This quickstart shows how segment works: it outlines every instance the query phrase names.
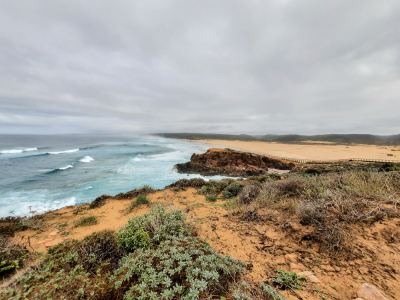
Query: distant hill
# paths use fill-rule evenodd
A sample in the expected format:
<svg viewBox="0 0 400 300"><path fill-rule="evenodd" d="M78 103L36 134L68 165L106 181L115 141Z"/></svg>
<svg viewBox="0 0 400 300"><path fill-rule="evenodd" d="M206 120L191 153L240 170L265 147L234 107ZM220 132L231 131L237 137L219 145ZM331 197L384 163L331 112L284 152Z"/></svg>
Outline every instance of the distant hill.
<svg viewBox="0 0 400 300"><path fill-rule="evenodd" d="M265 135L251 135L241 134L237 135L225 134L197 133L158 133L154 135L168 138L196 140L205 139L235 140L248 141L263 141L287 143L297 143L307 141L340 143L345 144L353 143L360 144L371 144L394 145L400 145L400 134L396 135L384 136L365 134L337 134L315 135L298 135L294 134L284 135L273 135L269 134Z"/></svg>

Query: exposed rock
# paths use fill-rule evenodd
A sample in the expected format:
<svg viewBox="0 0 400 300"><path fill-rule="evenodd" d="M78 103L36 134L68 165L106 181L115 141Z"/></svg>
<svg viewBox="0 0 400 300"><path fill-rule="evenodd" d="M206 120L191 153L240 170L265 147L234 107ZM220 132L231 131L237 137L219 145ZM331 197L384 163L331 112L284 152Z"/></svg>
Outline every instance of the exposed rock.
<svg viewBox="0 0 400 300"><path fill-rule="evenodd" d="M365 300L390 300L388 296L383 293L378 289L374 286L364 283L357 292L357 296Z"/></svg>
<svg viewBox="0 0 400 300"><path fill-rule="evenodd" d="M300 270L304 270L305 268L302 264L298 264L292 263L290 265L290 270L291 272L295 272Z"/></svg>
<svg viewBox="0 0 400 300"><path fill-rule="evenodd" d="M307 278L310 282L315 283L322 283L312 272L308 271L303 271L305 272L301 272L296 275L301 276L303 276Z"/></svg>
<svg viewBox="0 0 400 300"><path fill-rule="evenodd" d="M176 165L177 169L179 173L192 173L204 175L222 175L244 177L256 175L260 175L268 173L268 168L273 168L281 170L291 170L295 165L295 163L288 161L275 159L265 156L244 152L236 151L229 149L217 149L213 148L206 151L208 152L201 154L193 154L190 161L186 163Z"/></svg>

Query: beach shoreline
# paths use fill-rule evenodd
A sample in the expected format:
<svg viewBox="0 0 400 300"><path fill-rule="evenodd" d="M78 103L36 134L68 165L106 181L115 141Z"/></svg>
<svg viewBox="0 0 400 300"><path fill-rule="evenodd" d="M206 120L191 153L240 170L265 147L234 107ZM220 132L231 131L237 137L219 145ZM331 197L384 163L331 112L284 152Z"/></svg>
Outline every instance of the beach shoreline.
<svg viewBox="0 0 400 300"><path fill-rule="evenodd" d="M379 160L387 160L400 161L400 146L390 146L372 145L352 144L316 143L306 143L296 144L256 141L222 140L185 140L192 142L206 144L213 146L231 148L235 150L250 152L262 155L266 155L292 158L294 159L317 160L364 159Z"/></svg>

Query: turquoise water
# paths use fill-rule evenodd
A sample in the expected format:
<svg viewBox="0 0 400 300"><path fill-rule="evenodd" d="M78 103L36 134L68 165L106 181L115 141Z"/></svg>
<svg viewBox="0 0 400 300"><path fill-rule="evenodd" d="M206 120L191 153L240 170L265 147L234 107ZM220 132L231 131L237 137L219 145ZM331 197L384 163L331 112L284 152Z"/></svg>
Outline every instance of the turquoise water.
<svg viewBox="0 0 400 300"><path fill-rule="evenodd" d="M92 201L97 197L104 194L114 195L121 192L125 192L141 186L147 184L159 189L181 178L188 178L201 177L207 179L220 179L222 176L211 176L205 177L193 174L187 175L178 173L172 168L175 164L188 161L193 153L203 153L210 147L209 145L149 136L131 137L97 136L38 136L0 135L0 217L11 215L26 215L30 211L43 212L70 205L74 205Z"/></svg>

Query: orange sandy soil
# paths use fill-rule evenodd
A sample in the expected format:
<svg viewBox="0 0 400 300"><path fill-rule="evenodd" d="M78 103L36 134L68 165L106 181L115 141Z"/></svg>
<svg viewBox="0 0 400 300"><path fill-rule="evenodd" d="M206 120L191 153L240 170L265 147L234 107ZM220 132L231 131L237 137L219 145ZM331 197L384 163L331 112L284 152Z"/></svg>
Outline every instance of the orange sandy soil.
<svg viewBox="0 0 400 300"><path fill-rule="evenodd" d="M387 220L368 227L354 229L353 245L357 251L358 258L348 259L342 254L329 256L326 252L320 251L318 245L309 241L301 241L300 237L313 229L309 227L300 225L296 219L290 219L273 210L258 211L259 220L244 220L239 216L228 215L224 205L225 201L219 199L214 203L206 203L204 195L198 195L195 189L190 188L184 191L161 190L147 196L153 205L162 204L183 210L187 213L188 221L193 223L199 236L204 239L218 252L246 262L253 266L245 274L245 280L259 282L268 280L277 275L274 270L278 269L291 270L297 272L308 271L315 275L322 283L306 282L302 291L296 291L297 295L286 291L281 292L289 299L322 299L323 294L327 299L354 299L356 291L364 283L372 284L394 299L400 299L400 244L390 243L390 234L399 230L400 219ZM145 205L136 208L130 213L126 212L131 200L118 200L108 199L103 207L89 210L81 210L88 205L69 207L47 213L46 230L41 233L30 230L20 232L14 239L18 241L26 241L29 236L32 248L36 251L46 251L46 246L61 242L66 238L82 240L88 234L106 229L117 230L133 216L141 215L150 210L151 206ZM74 222L82 217L91 215L98 216L98 225L74 227ZM60 234L65 231L72 233L65 238ZM63 223L69 224L62 228L58 227ZM313 291L317 287L321 292Z"/></svg>
<svg viewBox="0 0 400 300"><path fill-rule="evenodd" d="M227 147L234 149L256 153L264 155L272 155L276 156L300 159L321 160L331 160L357 158L369 159L398 160L400 163L400 146L388 146L366 145L343 145L326 142L304 142L301 144L288 144L269 142L247 141L212 140L211 140L191 140L192 142L196 142ZM394 156L388 156L388 154L392 154Z"/></svg>

